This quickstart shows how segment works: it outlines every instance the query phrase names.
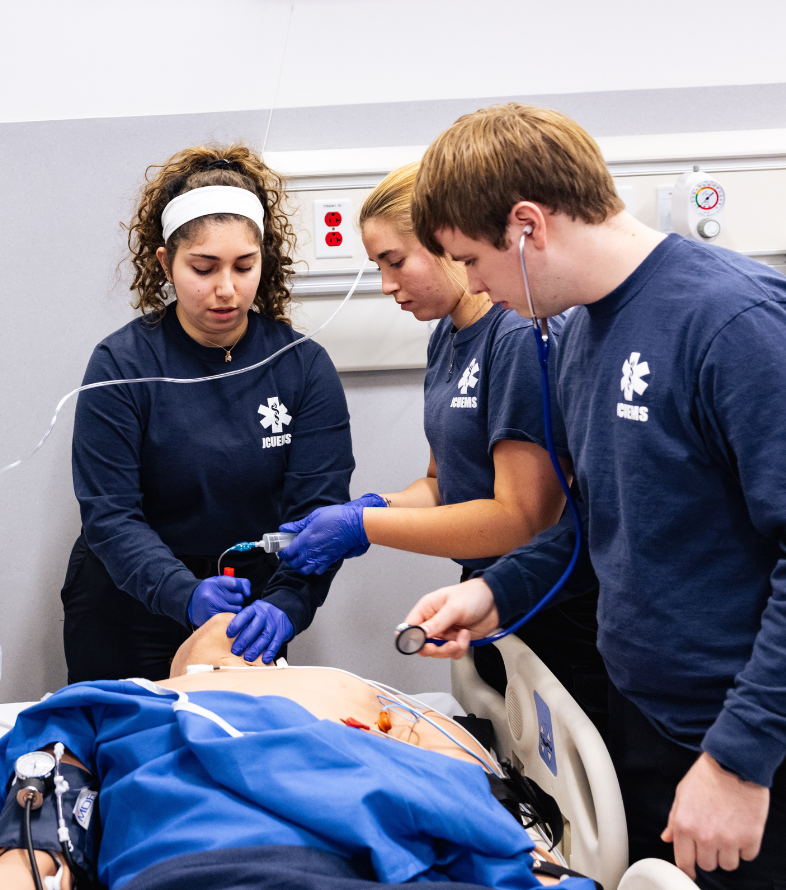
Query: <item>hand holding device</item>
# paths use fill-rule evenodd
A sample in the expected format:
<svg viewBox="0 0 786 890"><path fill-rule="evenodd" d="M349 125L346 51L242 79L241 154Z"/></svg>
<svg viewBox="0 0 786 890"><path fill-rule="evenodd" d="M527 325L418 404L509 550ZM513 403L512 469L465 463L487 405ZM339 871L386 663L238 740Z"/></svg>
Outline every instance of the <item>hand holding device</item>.
<svg viewBox="0 0 786 890"><path fill-rule="evenodd" d="M227 627L227 637L236 637L232 645L232 653L236 655L244 654L245 660L251 662L257 659L264 649L263 662L269 664L273 659L283 643L294 636L293 626L285 613L270 602L263 600L259 600L252 603L236 615Z"/></svg>
<svg viewBox="0 0 786 890"><path fill-rule="evenodd" d="M297 533L297 538L284 550L279 553L280 559L288 565L303 574L321 574L331 565L341 558L350 558L364 554L370 545L363 526L364 503L350 502L346 504L318 508L302 520L282 525L281 531Z"/></svg>
<svg viewBox="0 0 786 890"><path fill-rule="evenodd" d="M419 652L424 656L459 659L465 655L472 638L484 637L499 626L499 617L491 589L480 577L457 585L442 588L423 597L407 616L405 624L421 626L429 638L439 637L449 641L441 646L428 642Z"/></svg>
<svg viewBox="0 0 786 890"><path fill-rule="evenodd" d="M204 579L195 590L189 603L188 610L189 621L196 626L200 626L214 615L224 612L238 613L243 607L243 602L251 593L251 582L244 578L235 578L224 574L224 576L214 576Z"/></svg>

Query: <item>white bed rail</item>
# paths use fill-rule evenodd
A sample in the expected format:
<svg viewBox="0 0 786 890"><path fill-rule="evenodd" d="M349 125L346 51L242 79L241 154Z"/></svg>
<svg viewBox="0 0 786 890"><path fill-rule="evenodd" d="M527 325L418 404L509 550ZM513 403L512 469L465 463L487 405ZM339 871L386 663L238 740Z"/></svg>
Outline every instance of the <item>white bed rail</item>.
<svg viewBox="0 0 786 890"><path fill-rule="evenodd" d="M568 692L537 656L518 637L510 636L496 644L504 660L508 679L505 699L480 680L475 669L472 655L452 664L453 694L466 711L491 720L495 729L497 755L521 764L525 773L557 800L566 822L566 832L562 850L571 868L591 876L602 884L605 890L616 890L627 865L627 833L623 806L616 775L606 748L597 730Z"/></svg>
<svg viewBox="0 0 786 890"><path fill-rule="evenodd" d="M683 872L670 863L656 859L645 859L635 863L625 872L617 890L697 890L697 885Z"/></svg>

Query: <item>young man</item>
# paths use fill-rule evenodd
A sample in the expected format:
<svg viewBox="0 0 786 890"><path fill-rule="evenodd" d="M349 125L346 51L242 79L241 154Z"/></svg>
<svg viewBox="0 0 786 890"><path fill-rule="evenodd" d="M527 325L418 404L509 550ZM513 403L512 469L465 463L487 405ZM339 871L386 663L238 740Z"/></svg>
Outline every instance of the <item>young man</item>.
<svg viewBox="0 0 786 890"><path fill-rule="evenodd" d="M432 251L466 263L471 290L488 292L492 300L529 316L518 244L528 230L523 250L536 314L546 318L576 305L562 336L558 365L558 393L581 497L589 550L569 586L580 593L594 570L600 583L598 644L611 678L611 746L626 805L632 858L670 857L703 888L773 888L786 878L786 675L786 415L779 395L786 390L786 278L733 253L653 231L626 213L596 144L578 125L556 112L510 103L463 117L437 139L424 158L412 202L416 234ZM570 559L575 539L570 516L500 561L478 578L425 596L406 619L451 642L424 648L423 655L459 658L471 639L511 623L545 595Z"/></svg>

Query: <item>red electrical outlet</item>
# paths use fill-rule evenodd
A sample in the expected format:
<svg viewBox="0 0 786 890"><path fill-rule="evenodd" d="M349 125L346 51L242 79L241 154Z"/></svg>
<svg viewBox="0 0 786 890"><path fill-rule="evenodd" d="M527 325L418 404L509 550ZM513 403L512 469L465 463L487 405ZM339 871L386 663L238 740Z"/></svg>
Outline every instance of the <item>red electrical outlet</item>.
<svg viewBox="0 0 786 890"><path fill-rule="evenodd" d="M354 254L352 219L352 204L350 199L337 197L334 199L314 200L314 219L315 251L316 259L325 259L345 257L350 259Z"/></svg>

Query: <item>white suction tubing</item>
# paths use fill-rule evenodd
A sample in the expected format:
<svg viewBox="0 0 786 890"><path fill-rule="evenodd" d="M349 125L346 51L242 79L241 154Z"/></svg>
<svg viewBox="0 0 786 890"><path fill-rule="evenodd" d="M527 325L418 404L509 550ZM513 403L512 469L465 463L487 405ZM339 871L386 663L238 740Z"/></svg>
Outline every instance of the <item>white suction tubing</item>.
<svg viewBox="0 0 786 890"><path fill-rule="evenodd" d="M266 358L248 367L234 370L215 375L193 378L149 377L101 381L81 386L66 394L58 403L48 429L35 447L20 459L0 469L0 474L17 467L32 457L45 443L54 427L61 409L69 399L81 392L102 387L125 384L132 384L158 382L180 384L191 384L217 380L250 372L259 368L270 362L288 350L311 339L327 327L353 295L360 281L368 261L364 259L353 283L345 298L327 320L314 331L288 344Z"/></svg>

